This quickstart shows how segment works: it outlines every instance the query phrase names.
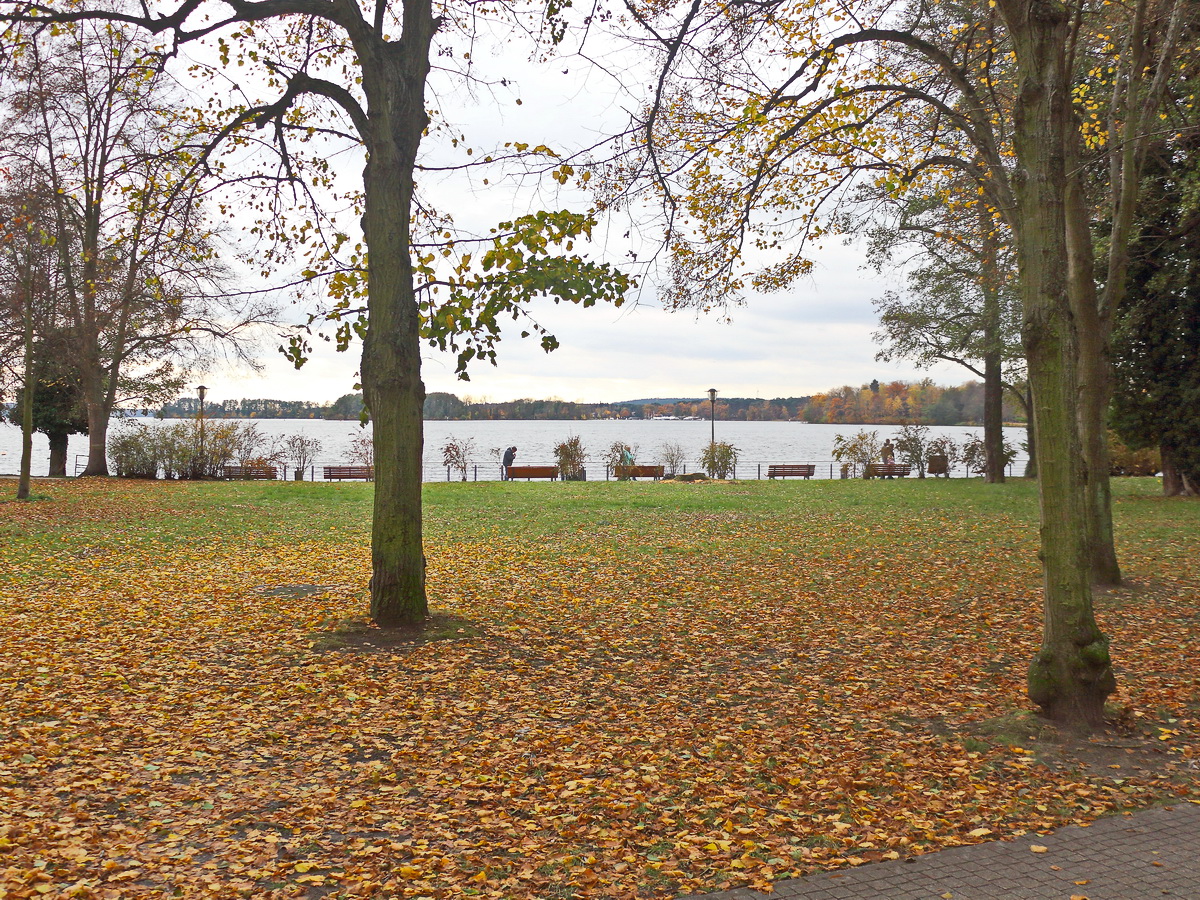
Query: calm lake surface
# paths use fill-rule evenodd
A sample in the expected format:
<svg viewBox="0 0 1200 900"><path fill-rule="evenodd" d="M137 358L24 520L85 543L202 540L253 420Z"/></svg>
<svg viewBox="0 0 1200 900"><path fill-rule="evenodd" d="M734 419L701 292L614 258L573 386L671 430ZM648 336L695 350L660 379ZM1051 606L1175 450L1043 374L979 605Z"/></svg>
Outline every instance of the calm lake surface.
<svg viewBox="0 0 1200 900"><path fill-rule="evenodd" d="M425 421L424 477L426 481L447 479L441 449L449 438L473 442L469 479L498 480L500 463L489 451L514 445L518 447L517 464L554 464L553 447L570 436L579 436L591 459L587 467L589 480L604 479L606 470L601 459L612 442L620 441L634 448L638 463L657 464L663 444L681 444L688 457L687 471L697 470L697 458L710 439L710 422L701 421L639 420L587 420ZM732 442L739 450L738 478L755 479L771 463L815 463L818 479L838 476L831 455L836 434L851 436L861 430L877 432L881 441L896 434L896 426L818 425L789 422L716 421L716 440ZM351 440L363 431L356 422L314 420L250 419L268 439L300 434L322 441L314 475L321 480L321 465L346 463ZM21 439L18 427L0 423L0 475L15 475L19 472ZM86 460L87 438L81 434L70 437L67 470L69 475L81 469ZM46 475L50 451L45 435L34 434L33 475ZM960 442L966 437L983 433L980 427L931 427L930 436L947 435ZM1026 439L1025 428L1005 428L1006 439L1016 448ZM138 419L152 428L179 420ZM1012 471L1023 472L1025 455L1020 453ZM123 427L121 420L114 420L110 434Z"/></svg>

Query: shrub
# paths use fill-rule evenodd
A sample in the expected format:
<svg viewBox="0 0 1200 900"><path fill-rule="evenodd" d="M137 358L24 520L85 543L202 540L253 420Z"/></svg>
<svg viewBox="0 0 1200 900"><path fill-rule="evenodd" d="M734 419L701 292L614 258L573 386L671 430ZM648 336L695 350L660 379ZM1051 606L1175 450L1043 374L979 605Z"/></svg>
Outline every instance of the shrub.
<svg viewBox="0 0 1200 900"><path fill-rule="evenodd" d="M314 463L322 448L322 443L319 439L301 435L290 435L283 441L283 454L285 459L300 473Z"/></svg>
<svg viewBox="0 0 1200 900"><path fill-rule="evenodd" d="M632 446L618 440L612 443L603 456L603 461L610 470L615 470L618 465L632 464L636 463L637 445Z"/></svg>
<svg viewBox="0 0 1200 900"><path fill-rule="evenodd" d="M564 480L584 480L587 476L583 465L589 457L578 436L570 436L568 439L556 445L553 452L560 471L560 477Z"/></svg>
<svg viewBox="0 0 1200 900"><path fill-rule="evenodd" d="M900 461L915 468L920 478L926 477L927 458L930 454L929 427L924 425L912 424L907 424L902 426L895 440L896 453Z"/></svg>
<svg viewBox="0 0 1200 900"><path fill-rule="evenodd" d="M863 468L865 473L866 465L876 460L880 453L881 445L878 438L878 432L874 431L870 432L861 431L855 435L848 438L840 434L835 435L832 453L834 459L841 463Z"/></svg>
<svg viewBox="0 0 1200 900"><path fill-rule="evenodd" d="M449 468L459 472L463 482L467 481L467 473L470 463L470 458L475 448L475 443L473 439L460 440L450 434L442 448L443 464Z"/></svg>
<svg viewBox="0 0 1200 900"><path fill-rule="evenodd" d="M672 477L681 473L687 463L687 455L682 445L676 442L662 444L659 449L659 459L664 468L666 477Z"/></svg>
<svg viewBox="0 0 1200 900"><path fill-rule="evenodd" d="M108 438L108 454L118 477L133 478L157 478L159 470L158 441L151 428L142 422L126 421Z"/></svg>
<svg viewBox="0 0 1200 900"><path fill-rule="evenodd" d="M361 432L352 437L348 457L351 464L374 466L374 456L373 435Z"/></svg>
<svg viewBox="0 0 1200 900"><path fill-rule="evenodd" d="M973 472L983 474L986 470L986 453L984 441L977 434L965 440L962 449L962 460L969 474ZM1003 438L1001 451L1002 457L1002 466L1006 468L1015 459L1017 451L1007 440Z"/></svg>
<svg viewBox="0 0 1200 900"><path fill-rule="evenodd" d="M1108 440L1110 459L1110 474L1114 476L1152 476L1161 471L1161 462L1160 451L1156 446L1137 450L1130 450L1111 429L1108 433Z"/></svg>
<svg viewBox="0 0 1200 900"><path fill-rule="evenodd" d="M735 473L740 450L727 442L714 442L708 444L700 456L698 461L700 465L710 477L721 479L727 479Z"/></svg>

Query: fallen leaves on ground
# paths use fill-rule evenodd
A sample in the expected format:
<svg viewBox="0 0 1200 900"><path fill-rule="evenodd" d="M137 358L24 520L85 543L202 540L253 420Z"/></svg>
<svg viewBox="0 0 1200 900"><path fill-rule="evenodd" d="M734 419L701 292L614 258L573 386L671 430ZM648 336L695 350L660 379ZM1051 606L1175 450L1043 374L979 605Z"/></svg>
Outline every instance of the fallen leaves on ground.
<svg viewBox="0 0 1200 900"><path fill-rule="evenodd" d="M364 610L369 561L366 494L342 527L328 529L260 508L253 531L212 529L194 544L156 539L157 522L188 515L190 493L215 486L71 482L54 484L55 503L0 505L0 527L43 529L39 555L11 544L1 551L0 630L0 897L662 897L745 884L1047 829L1197 788L1186 767L1196 762L1197 553L1180 554L1171 573L1158 572L1151 547L1125 547L1132 574L1158 587L1111 593L1102 602L1130 717L1151 718L1164 763L1156 772L1118 763L1085 769L1048 765L1020 738L974 738L974 725L1023 707L1024 664L1038 645L1040 605L1033 525L1019 517L987 522L908 509L886 523L810 505L768 516L651 509L545 540L490 528L483 510L477 529L431 523L428 551L433 604L478 626L478 633L389 652L330 652L318 638Z"/></svg>

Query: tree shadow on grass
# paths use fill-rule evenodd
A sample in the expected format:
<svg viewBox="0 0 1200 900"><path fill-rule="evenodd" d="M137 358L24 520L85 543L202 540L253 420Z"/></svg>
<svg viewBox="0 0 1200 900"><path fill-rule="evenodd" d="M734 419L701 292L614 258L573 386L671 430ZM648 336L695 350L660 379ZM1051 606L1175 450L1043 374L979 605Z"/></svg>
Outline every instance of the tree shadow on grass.
<svg viewBox="0 0 1200 900"><path fill-rule="evenodd" d="M467 619L448 613L434 610L420 626L401 628L381 628L365 616L352 617L332 623L330 627L313 633L312 649L317 652L390 653L408 651L432 642L462 640L478 636L484 633L481 627Z"/></svg>

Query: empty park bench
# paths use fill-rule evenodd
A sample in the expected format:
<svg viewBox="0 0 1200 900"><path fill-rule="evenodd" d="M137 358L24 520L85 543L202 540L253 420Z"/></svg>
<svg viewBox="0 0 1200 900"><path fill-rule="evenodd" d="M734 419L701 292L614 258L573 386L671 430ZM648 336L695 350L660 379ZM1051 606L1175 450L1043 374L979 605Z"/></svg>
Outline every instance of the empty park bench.
<svg viewBox="0 0 1200 900"><path fill-rule="evenodd" d="M223 478L230 480L275 480L277 476L277 467L264 465L249 465L245 466L227 465L222 467Z"/></svg>
<svg viewBox="0 0 1200 900"><path fill-rule="evenodd" d="M522 479L547 478L555 481L559 475L558 467L550 465L513 466L509 465L507 469L507 476L509 480Z"/></svg>
<svg viewBox="0 0 1200 900"><path fill-rule="evenodd" d="M794 477L802 477L809 480L815 473L815 464L773 464L768 466L768 479Z"/></svg>
<svg viewBox="0 0 1200 900"><path fill-rule="evenodd" d="M614 467L614 474L619 479L642 478L651 478L657 480L663 478L665 474L665 465L641 465L635 464L623 465L619 464Z"/></svg>
<svg viewBox="0 0 1200 900"><path fill-rule="evenodd" d="M336 465L323 467L325 481L338 480L353 480L357 479L370 481L374 480L374 467L370 465Z"/></svg>
<svg viewBox="0 0 1200 900"><path fill-rule="evenodd" d="M865 479L878 478L907 477L911 472L911 466L906 464L886 463L867 463L864 475Z"/></svg>

